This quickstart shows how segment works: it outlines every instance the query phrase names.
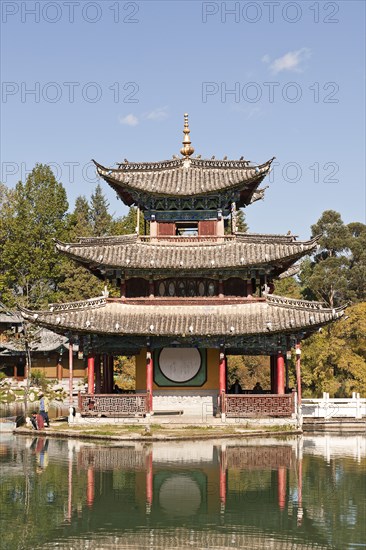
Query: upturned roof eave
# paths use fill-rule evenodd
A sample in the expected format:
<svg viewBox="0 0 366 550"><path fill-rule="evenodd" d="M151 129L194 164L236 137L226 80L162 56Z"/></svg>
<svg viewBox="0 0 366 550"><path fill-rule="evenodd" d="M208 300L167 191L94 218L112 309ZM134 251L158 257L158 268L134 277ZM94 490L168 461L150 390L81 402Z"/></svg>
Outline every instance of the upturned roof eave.
<svg viewBox="0 0 366 550"><path fill-rule="evenodd" d="M216 186L212 189L206 188L185 191L184 184L181 189L174 188L164 191L157 186L153 189L146 186L137 186L127 180L131 174L139 175L157 173L164 173L168 174L183 167L184 159L180 159L171 161L163 161L160 163L131 163L125 165L124 168L108 168L102 165L93 159L92 160L96 167L98 175L104 179L117 193L124 202L129 206L135 203L135 199L133 195L142 193L159 198L187 198L216 195L221 192L233 190L242 191L246 189L248 192L248 197L240 199L241 206L249 205L259 185L270 171L271 165L275 157L262 164L257 166L247 166L245 161L215 161L192 159L188 160L192 163L192 168L200 168L207 171L212 170L218 171L224 173L228 170L239 173L245 172L252 173L250 177L241 181L236 181L232 183ZM119 176L125 176L126 180L120 181Z"/></svg>
<svg viewBox="0 0 366 550"><path fill-rule="evenodd" d="M344 313L344 305L334 309L324 308L323 303L292 299L268 294L265 301L253 304L203 305L177 305L173 306L157 304L155 300L149 305L130 305L123 303L110 302L104 297L72 303L51 306L50 310L36 312L22 308L22 315L28 320L62 334L70 332L84 334L96 334L120 337L140 336L149 337L204 337L287 334L303 332L308 333L314 332L320 327L341 318ZM178 321L172 329L171 322L173 318ZM215 319L215 323L210 322Z"/></svg>
<svg viewBox="0 0 366 550"><path fill-rule="evenodd" d="M229 261L230 253L235 246L243 246L241 242L228 241L221 243L210 243L200 242L194 245L189 243L175 247L175 243L155 243L139 241L132 236L131 242L129 239L114 242L108 238L106 242L101 239L101 246L104 252L93 257L92 253L96 246L98 241L75 243L64 243L55 238L55 248L73 260L92 270L111 269L121 269L131 271L154 271L159 272L169 270L177 273L182 272L200 272L204 270L212 274L219 270L228 271L232 270L239 271L244 271L248 269L264 269L268 266L285 271L294 263L304 256L310 253L317 245L318 237L304 242L294 240L280 245L295 247L299 250L289 252L277 253L271 258L266 254L264 258L260 257L251 260ZM209 258L200 265L189 264L183 259L197 249L198 244L201 258L206 250L208 255L216 250L220 252L220 262ZM127 258L119 262L112 259L104 259L106 255L112 256L114 247L117 252L120 248L131 249L130 255L131 259ZM159 259L155 259L160 252L164 258L167 248L175 250L174 262L159 263ZM106 254L104 250L112 246L112 253ZM138 259L138 252L140 248L142 260Z"/></svg>

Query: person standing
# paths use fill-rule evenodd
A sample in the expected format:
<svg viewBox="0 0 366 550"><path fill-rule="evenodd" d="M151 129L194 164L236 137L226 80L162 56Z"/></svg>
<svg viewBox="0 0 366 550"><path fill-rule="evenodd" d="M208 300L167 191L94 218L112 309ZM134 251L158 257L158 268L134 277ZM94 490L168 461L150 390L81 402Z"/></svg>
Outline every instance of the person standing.
<svg viewBox="0 0 366 550"><path fill-rule="evenodd" d="M40 395L40 413L44 420L46 427L49 427L49 418L48 414L49 408L49 400L42 392Z"/></svg>

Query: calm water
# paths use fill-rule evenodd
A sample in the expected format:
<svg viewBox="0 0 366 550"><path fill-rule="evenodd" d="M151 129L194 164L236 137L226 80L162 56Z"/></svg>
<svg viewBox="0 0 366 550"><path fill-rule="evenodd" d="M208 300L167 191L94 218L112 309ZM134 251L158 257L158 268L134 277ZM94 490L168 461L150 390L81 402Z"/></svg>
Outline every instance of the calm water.
<svg viewBox="0 0 366 550"><path fill-rule="evenodd" d="M319 436L280 440L223 440L199 442L110 445L3 434L0 438L1 483L1 532L0 547L7 550L40 548L75 549L125 549L236 548L285 550L330 548L359 550L366 547L366 510L365 499L366 477L366 437L360 435L347 437Z"/></svg>

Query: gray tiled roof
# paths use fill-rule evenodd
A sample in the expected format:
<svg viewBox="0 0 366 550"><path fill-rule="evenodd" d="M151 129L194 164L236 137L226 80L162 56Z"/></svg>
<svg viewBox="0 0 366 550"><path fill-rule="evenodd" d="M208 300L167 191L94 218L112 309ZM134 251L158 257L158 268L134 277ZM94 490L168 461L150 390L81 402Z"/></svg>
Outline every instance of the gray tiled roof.
<svg viewBox="0 0 366 550"><path fill-rule="evenodd" d="M64 243L56 241L56 248L79 262L95 267L102 266L130 270L189 270L193 272L197 270L210 271L220 269L243 269L247 267L260 266L271 264L286 268L301 257L311 252L317 246L317 238L302 242L296 241L294 236L261 235L239 234L234 238L226 239L222 242L204 241L197 239L197 242L178 240L151 241L140 239L135 235L129 235L117 237L82 239L77 243Z"/></svg>
<svg viewBox="0 0 366 550"><path fill-rule="evenodd" d="M1 302L0 303L0 324L21 324L22 322L22 318L14 312L10 310Z"/></svg>
<svg viewBox="0 0 366 550"><path fill-rule="evenodd" d="M190 304L166 305L154 300L149 304L130 304L103 297L72 303L50 306L50 310L36 312L23 309L22 313L25 318L38 324L61 332L70 330L83 333L106 334L120 336L127 335L166 336L213 336L217 335L230 336L252 334L289 333L308 328L312 330L343 315L343 308L331 309L323 307L322 303L290 299L272 295L268 295L265 299L254 301L247 300L236 304L211 304L208 298L204 304L194 305Z"/></svg>
<svg viewBox="0 0 366 550"><path fill-rule="evenodd" d="M269 173L273 158L260 166L249 166L247 161L228 160L182 159L150 163L129 163L121 164L119 168L107 168L94 161L98 174L108 182L120 195L122 199L126 199L125 193L131 191L147 193L157 196L181 197L202 196L232 189L249 189L252 195L262 180Z"/></svg>
<svg viewBox="0 0 366 550"><path fill-rule="evenodd" d="M41 328L35 332L30 340L30 348L32 351L45 352L55 351L62 346L68 347L68 339L64 336L55 333L45 328ZM1 347L9 351L24 351L24 339L13 339L6 342L1 342Z"/></svg>

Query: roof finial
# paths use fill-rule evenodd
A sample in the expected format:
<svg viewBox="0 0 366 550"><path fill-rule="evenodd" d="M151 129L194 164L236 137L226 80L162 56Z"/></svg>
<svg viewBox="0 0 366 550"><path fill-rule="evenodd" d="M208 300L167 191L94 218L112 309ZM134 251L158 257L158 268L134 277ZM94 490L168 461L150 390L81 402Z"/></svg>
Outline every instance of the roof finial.
<svg viewBox="0 0 366 550"><path fill-rule="evenodd" d="M182 155L186 157L187 158L191 156L194 152L194 148L191 146L190 135L190 131L188 121L188 115L186 112L184 115L184 131L183 129L184 136L183 143L182 141L183 146L180 151Z"/></svg>

